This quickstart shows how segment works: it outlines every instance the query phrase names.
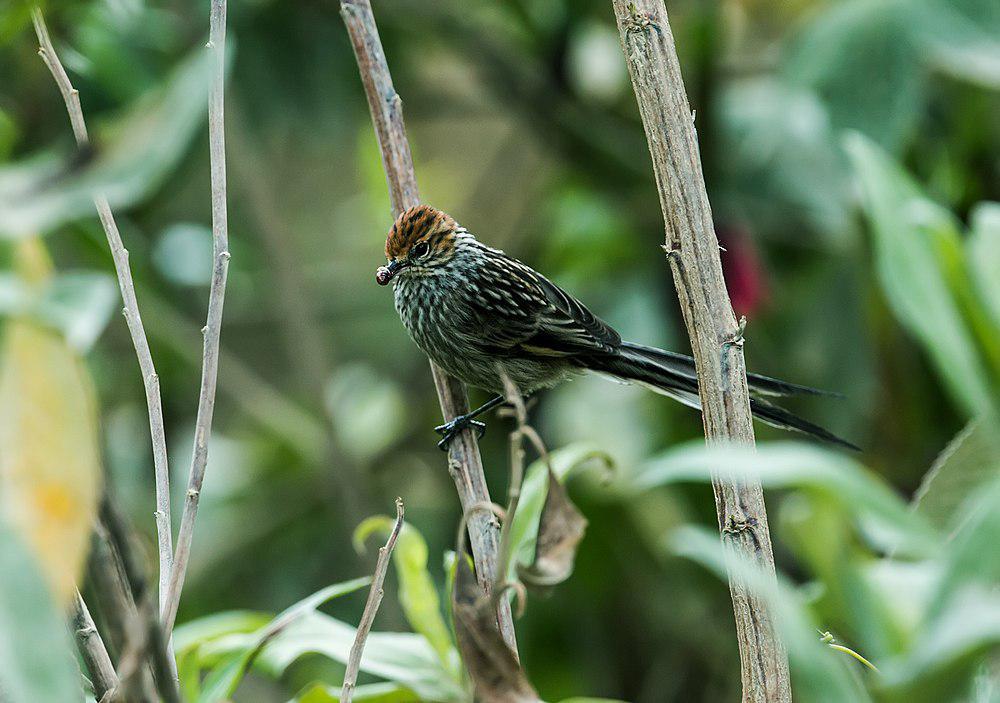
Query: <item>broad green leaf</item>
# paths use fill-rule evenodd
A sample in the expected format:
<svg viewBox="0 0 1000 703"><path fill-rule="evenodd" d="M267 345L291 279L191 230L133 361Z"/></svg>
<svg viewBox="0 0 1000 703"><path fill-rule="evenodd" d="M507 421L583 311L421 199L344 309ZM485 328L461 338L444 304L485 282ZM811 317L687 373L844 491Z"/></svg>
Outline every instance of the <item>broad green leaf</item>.
<svg viewBox="0 0 1000 703"><path fill-rule="evenodd" d="M817 636L818 627L801 598L783 579L776 580L751 563L737 559L735 553L726 551L717 535L702 528L686 527L676 530L670 537L670 548L675 553L702 564L722 580L727 580L730 574L747 584L750 590L767 603L775 619L777 629L789 655L796 701L823 703L831 701L849 701L861 703L871 700L866 692L849 674L845 660L840 655L821 644Z"/></svg>
<svg viewBox="0 0 1000 703"><path fill-rule="evenodd" d="M226 635L237 633L252 633L263 627L272 620L272 615L255 611L225 611L183 623L175 628L172 635L172 639L175 652L181 653L205 643Z"/></svg>
<svg viewBox="0 0 1000 703"><path fill-rule="evenodd" d="M367 703L420 703L421 699L412 691L403 686L391 683L379 683L358 686L353 690L352 700ZM319 684L315 684L289 703L339 703L341 689Z"/></svg>
<svg viewBox="0 0 1000 703"><path fill-rule="evenodd" d="M916 123L926 90L920 43L914 35L914 14L920 10L909 0L848 0L826 5L797 36L783 62L783 75L788 82L814 90L827 106L834 129L848 128L863 131L886 149L896 153L905 142Z"/></svg>
<svg viewBox="0 0 1000 703"><path fill-rule="evenodd" d="M544 461L539 460L532 463L527 469L522 485L518 507L511 525L510 536L511 553L509 579L516 580L518 563L530 564L533 560L536 544L539 521L547 494L548 467ZM568 475L595 460L602 462L609 470L614 464L612 458L600 449L586 442L567 446L550 453L550 460L555 477L564 482Z"/></svg>
<svg viewBox="0 0 1000 703"><path fill-rule="evenodd" d="M80 353L87 352L103 332L115 310L120 306L119 292L113 277L104 273L79 271L65 273L54 277L38 299L34 307L34 312L40 321L52 325L63 333L68 344Z"/></svg>
<svg viewBox="0 0 1000 703"><path fill-rule="evenodd" d="M872 225L879 278L888 301L899 321L921 341L956 400L974 417L991 411L995 405L989 378L977 348L973 331L967 325L957 298L963 293L953 289L953 285L967 286L967 277L960 272L965 264L956 224L951 214L925 197L914 182L881 150L859 134L851 134L845 142L863 193L865 211Z"/></svg>
<svg viewBox="0 0 1000 703"><path fill-rule="evenodd" d="M637 473L632 489L641 491L668 484L689 481L709 482L716 471L723 470L736 477L744 476L761 481L765 488L792 488L808 491L837 506L845 513L855 517L869 540L887 550L895 549L918 554L934 554L939 546L939 537L921 517L912 513L884 482L853 460L840 453L801 442L772 442L758 445L755 451L744 447L706 446L701 442L690 442L651 460Z"/></svg>
<svg viewBox="0 0 1000 703"><path fill-rule="evenodd" d="M398 597L407 619L414 631L424 636L434 649L443 664L457 678L459 674L458 654L452 642L451 635L442 615L438 594L434 583L427 568L428 558L427 544L418 530L409 523L404 523L392 556L399 580ZM353 539L356 550L363 551L365 540L372 534L387 535L392 530L395 520L387 516L374 516L363 521L355 530Z"/></svg>
<svg viewBox="0 0 1000 703"><path fill-rule="evenodd" d="M122 118L96 128L91 136L97 152L89 163L67 173L67 155L49 152L12 165L0 167L0 210L5 214L0 220L0 237L22 237L38 233L46 233L67 222L95 215L93 194L103 193L114 208L127 208L151 194L180 160L203 118L207 102L209 53L198 48L175 71L163 87L136 101Z"/></svg>
<svg viewBox="0 0 1000 703"><path fill-rule="evenodd" d="M361 671L411 689L424 701L458 702L466 700L465 692L442 665L437 655L423 636L411 633L371 632L368 638L361 663ZM280 676L292 663L309 654L317 654L345 664L355 637L356 628L325 614L314 612L299 618L273 639L257 658L256 667L272 676ZM204 646L215 656L224 656L236 650L243 650L253 646L253 635L231 635Z"/></svg>
<svg viewBox="0 0 1000 703"><path fill-rule="evenodd" d="M966 244L967 259L974 286L984 305L990 313L994 325L1000 331L1000 203L984 202L978 204L973 210L970 217L971 223L970 234Z"/></svg>
<svg viewBox="0 0 1000 703"><path fill-rule="evenodd" d="M4 703L40 703L44 701L82 701L84 697L79 673L63 616L51 597L51 591L30 551L15 530L0 515L0 599L0 689Z"/></svg>
<svg viewBox="0 0 1000 703"><path fill-rule="evenodd" d="M13 318L6 325L0 361L0 510L33 548L59 604L69 603L89 547L102 474L95 398L87 369L61 336L29 319ZM49 259L39 239L26 239L18 244L18 268L24 280L32 287L44 285L51 275Z"/></svg>
<svg viewBox="0 0 1000 703"><path fill-rule="evenodd" d="M971 517L965 503L975 498L976 493L1000 478L1000 430L994 422L984 418L970 423L958 434L938 457L923 479L914 497L912 504L914 509L942 531L952 534Z"/></svg>
<svg viewBox="0 0 1000 703"><path fill-rule="evenodd" d="M366 577L326 587L293 605L274 618L269 624L250 636L247 647L227 654L209 673L202 686L199 702L208 703L229 698L235 690L253 661L270 642L299 618L313 611L322 604L334 598L351 593L369 584L371 580Z"/></svg>

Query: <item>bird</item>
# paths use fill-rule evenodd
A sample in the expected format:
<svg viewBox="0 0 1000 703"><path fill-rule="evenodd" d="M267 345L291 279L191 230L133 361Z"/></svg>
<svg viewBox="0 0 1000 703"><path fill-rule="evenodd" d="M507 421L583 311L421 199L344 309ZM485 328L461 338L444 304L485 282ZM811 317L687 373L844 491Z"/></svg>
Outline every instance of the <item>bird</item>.
<svg viewBox="0 0 1000 703"><path fill-rule="evenodd" d="M624 340L611 325L594 315L582 302L527 265L483 243L448 214L423 203L402 212L390 228L385 245L386 264L377 268L375 278L379 286L393 284L395 309L413 341L438 367L466 384L497 394L491 401L434 429L442 438L437 445L445 450L459 432L471 427L481 435L487 426L476 418L505 401L505 380L509 380L526 397L590 371L624 382L639 384L700 411L698 383L694 360L690 356ZM796 431L834 445L858 451L857 446L769 401L767 397L801 395L840 395L757 374L746 373L753 417L775 427Z"/></svg>

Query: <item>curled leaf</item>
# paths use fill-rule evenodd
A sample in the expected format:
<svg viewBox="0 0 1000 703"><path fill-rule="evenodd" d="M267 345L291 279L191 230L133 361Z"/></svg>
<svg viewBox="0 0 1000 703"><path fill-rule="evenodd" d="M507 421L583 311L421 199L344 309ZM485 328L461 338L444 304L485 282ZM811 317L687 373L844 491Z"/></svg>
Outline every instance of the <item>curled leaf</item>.
<svg viewBox="0 0 1000 703"><path fill-rule="evenodd" d="M518 566L518 575L526 585L538 587L551 587L564 581L572 574L577 547L584 535L587 521L570 499L566 489L549 469L547 495L540 519L534 561L530 566Z"/></svg>
<svg viewBox="0 0 1000 703"><path fill-rule="evenodd" d="M455 632L462 658L474 686L477 700L487 703L535 703L541 700L528 681L513 653L502 639L497 625L495 609L478 584L467 559L458 559L456 563L456 574L453 595L453 608Z"/></svg>

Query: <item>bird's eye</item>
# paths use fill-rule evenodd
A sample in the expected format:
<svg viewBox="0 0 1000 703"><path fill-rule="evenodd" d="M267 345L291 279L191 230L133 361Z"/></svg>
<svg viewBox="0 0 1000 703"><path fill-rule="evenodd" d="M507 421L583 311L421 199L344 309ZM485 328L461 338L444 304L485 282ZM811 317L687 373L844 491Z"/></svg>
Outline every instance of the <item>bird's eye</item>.
<svg viewBox="0 0 1000 703"><path fill-rule="evenodd" d="M425 256L429 250L429 246L427 242L421 241L414 245L411 250L410 255L413 257L417 258Z"/></svg>

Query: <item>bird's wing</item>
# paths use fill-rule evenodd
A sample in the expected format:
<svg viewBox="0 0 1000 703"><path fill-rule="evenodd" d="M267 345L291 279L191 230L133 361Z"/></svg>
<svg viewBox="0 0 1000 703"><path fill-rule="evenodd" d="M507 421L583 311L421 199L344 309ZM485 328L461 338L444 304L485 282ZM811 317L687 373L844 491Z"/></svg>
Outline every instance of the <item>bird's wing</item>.
<svg viewBox="0 0 1000 703"><path fill-rule="evenodd" d="M532 269L511 258L496 252L497 268L485 273L478 283L478 294L470 302L474 332L471 341L489 353L516 356L524 354L551 356L563 356L612 352L622 341L615 330L598 318L579 301Z"/></svg>

